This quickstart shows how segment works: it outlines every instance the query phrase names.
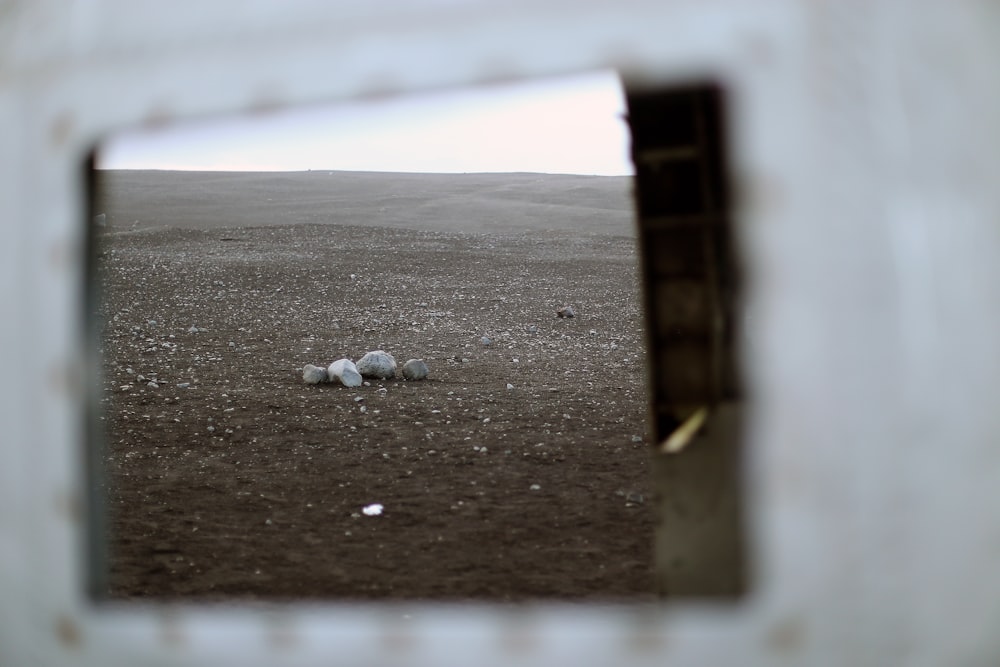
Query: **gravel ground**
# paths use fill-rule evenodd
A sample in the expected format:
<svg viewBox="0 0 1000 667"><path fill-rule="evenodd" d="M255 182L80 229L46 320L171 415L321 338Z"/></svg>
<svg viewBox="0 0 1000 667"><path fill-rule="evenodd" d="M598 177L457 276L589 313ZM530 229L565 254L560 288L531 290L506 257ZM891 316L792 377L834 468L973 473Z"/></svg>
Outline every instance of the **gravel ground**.
<svg viewBox="0 0 1000 667"><path fill-rule="evenodd" d="M103 283L106 449L112 597L418 599L518 601L541 598L621 600L651 599L653 521L648 483L643 346L633 239L630 235L545 229L497 234L325 223L193 228L101 227L99 276ZM424 381L372 380L357 388L302 383L302 368L378 350L426 361L430 374ZM577 316L559 319L555 310L572 304ZM370 516L362 510L377 502L384 511Z"/></svg>

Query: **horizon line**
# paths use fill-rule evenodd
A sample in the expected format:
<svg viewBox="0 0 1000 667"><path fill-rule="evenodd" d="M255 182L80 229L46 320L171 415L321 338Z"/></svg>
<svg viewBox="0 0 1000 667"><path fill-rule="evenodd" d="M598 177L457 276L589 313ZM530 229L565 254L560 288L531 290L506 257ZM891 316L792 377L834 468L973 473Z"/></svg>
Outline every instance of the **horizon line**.
<svg viewBox="0 0 1000 667"><path fill-rule="evenodd" d="M99 167L95 166L93 171L112 172L153 172L176 173L265 174L343 173L393 174L429 175L450 176L473 175L520 175L606 177L612 178L633 177L635 173L618 173L614 174L600 173L566 172L553 172L522 170L510 171L421 171L399 170L353 169L314 169L310 168L302 169L228 169L141 167Z"/></svg>

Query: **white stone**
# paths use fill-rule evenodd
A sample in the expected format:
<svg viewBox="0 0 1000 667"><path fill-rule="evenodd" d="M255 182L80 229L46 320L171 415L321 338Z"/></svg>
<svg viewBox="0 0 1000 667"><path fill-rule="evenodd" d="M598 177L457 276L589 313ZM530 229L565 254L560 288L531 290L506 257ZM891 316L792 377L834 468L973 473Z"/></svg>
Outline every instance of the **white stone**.
<svg viewBox="0 0 1000 667"><path fill-rule="evenodd" d="M403 365L402 372L405 379L413 381L422 380L428 376L429 370L425 362L420 359L410 359Z"/></svg>
<svg viewBox="0 0 1000 667"><path fill-rule="evenodd" d="M362 381L362 377L354 363L350 359L342 358L330 364L327 370L330 381L337 381L347 387L357 387L361 385Z"/></svg>
<svg viewBox="0 0 1000 667"><path fill-rule="evenodd" d="M318 384L328 381L327 371L324 369L311 364L308 364L303 367L302 372L303 381L308 384Z"/></svg>
<svg viewBox="0 0 1000 667"><path fill-rule="evenodd" d="M390 379L395 377L396 369L396 363L394 358L386 352L381 350L377 350L366 353L357 363L356 368L362 377L380 379Z"/></svg>

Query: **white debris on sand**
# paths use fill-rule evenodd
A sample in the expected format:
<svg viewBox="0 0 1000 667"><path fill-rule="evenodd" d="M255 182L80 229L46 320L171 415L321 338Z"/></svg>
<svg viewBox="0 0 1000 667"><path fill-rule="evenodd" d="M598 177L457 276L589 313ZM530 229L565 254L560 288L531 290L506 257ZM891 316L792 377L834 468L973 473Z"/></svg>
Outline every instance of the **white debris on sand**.
<svg viewBox="0 0 1000 667"><path fill-rule="evenodd" d="M384 508L382 504L376 503L365 506L362 511L367 516L378 516L382 514Z"/></svg>
<svg viewBox="0 0 1000 667"><path fill-rule="evenodd" d="M422 380L428 377L429 370L425 362L420 359L410 359L403 365L402 374L406 380L415 381Z"/></svg>
<svg viewBox="0 0 1000 667"><path fill-rule="evenodd" d="M302 370L303 381L308 384L317 384L329 381L328 380L327 370L311 364L306 364Z"/></svg>
<svg viewBox="0 0 1000 667"><path fill-rule="evenodd" d="M357 371L364 377L368 378L383 379L390 379L396 376L396 363L394 358L386 352L381 350L377 350L366 353L356 364Z"/></svg>
<svg viewBox="0 0 1000 667"><path fill-rule="evenodd" d="M330 381L338 381L343 385L347 387L359 387L362 383L362 377L354 363L350 359L344 358L331 363L327 370Z"/></svg>

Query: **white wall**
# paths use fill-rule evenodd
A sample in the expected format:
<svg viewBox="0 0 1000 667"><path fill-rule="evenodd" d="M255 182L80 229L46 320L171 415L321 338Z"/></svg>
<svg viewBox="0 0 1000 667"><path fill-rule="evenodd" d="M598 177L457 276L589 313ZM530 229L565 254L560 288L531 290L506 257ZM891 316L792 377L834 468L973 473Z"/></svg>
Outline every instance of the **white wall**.
<svg viewBox="0 0 1000 667"><path fill-rule="evenodd" d="M837 2L715 0L436 2L198 2L13 0L0 9L0 193L7 220L0 255L0 353L6 374L0 393L0 665L370 664L807 664L995 664L1000 658L1000 538L999 355L1000 235L1000 10L973 0ZM86 384L80 326L84 201L78 163L96 140L116 128L166 119L590 70L610 66L634 80L670 82L711 75L729 86L735 124L733 155L756 341L748 362L754 406L749 446L754 594L731 608L686 604L651 610L541 607L510 614L489 608L405 607L350 607L336 604L251 611L184 607L95 608L82 595L81 411Z"/></svg>

